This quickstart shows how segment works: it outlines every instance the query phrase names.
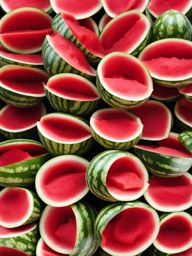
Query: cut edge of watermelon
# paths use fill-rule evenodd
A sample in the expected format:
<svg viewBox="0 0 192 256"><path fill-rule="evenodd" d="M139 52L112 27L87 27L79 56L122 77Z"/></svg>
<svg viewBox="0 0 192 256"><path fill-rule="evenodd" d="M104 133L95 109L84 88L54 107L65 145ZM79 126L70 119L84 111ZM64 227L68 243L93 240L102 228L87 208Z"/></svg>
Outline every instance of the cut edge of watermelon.
<svg viewBox="0 0 192 256"><path fill-rule="evenodd" d="M153 92L151 96L153 99L161 101L170 101L178 98L180 94L179 93L177 89L176 88L168 87L164 87L160 85L156 84L153 84L153 88L154 88ZM166 91L167 89L167 93ZM164 96L163 94L164 92Z"/></svg>
<svg viewBox="0 0 192 256"><path fill-rule="evenodd" d="M18 249L9 247L1 246L0 247L0 255L17 256L27 256L29 255L24 252Z"/></svg>
<svg viewBox="0 0 192 256"><path fill-rule="evenodd" d="M26 214L18 221L13 222L3 221L0 215L0 225L6 228L15 228L20 226L24 224L31 216L33 211L34 203L33 197L31 193L31 192L23 188L13 188L7 187L0 191L0 197L1 197L6 194L6 193L10 191L13 192L14 189L19 190L24 192L22 193L26 193L27 197L28 202L29 200L29 208ZM16 212L13 213L17 214Z"/></svg>
<svg viewBox="0 0 192 256"><path fill-rule="evenodd" d="M190 84L185 87L180 89L179 92L180 93L187 96L192 97L192 84Z"/></svg>
<svg viewBox="0 0 192 256"><path fill-rule="evenodd" d="M99 31L102 32L102 31L109 21L111 21L111 17L109 16L105 13L101 18L99 22Z"/></svg>
<svg viewBox="0 0 192 256"><path fill-rule="evenodd" d="M47 172L49 167L50 168L56 164L63 163L66 161L71 160L73 160L80 163L80 162L87 167L89 162L85 159L77 156L72 155L69 155L65 156L59 156L50 160L43 165L39 170L37 173L35 182L36 190L39 196L45 203L54 207L62 207L70 205L80 200L88 193L89 189L88 190L88 186L86 183L86 187L78 194L69 199L55 200L50 197L45 193L45 189L42 188L41 183L43 178L46 174L46 170ZM48 185L48 183L45 184Z"/></svg>
<svg viewBox="0 0 192 256"><path fill-rule="evenodd" d="M183 123L191 127L192 127L192 120L191 122L182 117L181 113L179 113L179 109L180 105L179 106L180 101L178 100L175 105L175 107L174 111L177 118ZM187 101L192 104L192 102L189 100L185 98L182 98L186 101Z"/></svg>
<svg viewBox="0 0 192 256"><path fill-rule="evenodd" d="M44 239L40 238L37 244L36 251L36 256L48 256L47 253L49 254L50 253L52 254L49 256L68 256L65 254L61 254L54 251L49 247L48 246L43 240Z"/></svg>
<svg viewBox="0 0 192 256"><path fill-rule="evenodd" d="M37 224L35 223L31 224L30 224L22 226L12 229L13 228L7 229L9 228L3 228L1 225L0 228L0 238L13 238L17 236L23 235L36 229L37 228Z"/></svg>

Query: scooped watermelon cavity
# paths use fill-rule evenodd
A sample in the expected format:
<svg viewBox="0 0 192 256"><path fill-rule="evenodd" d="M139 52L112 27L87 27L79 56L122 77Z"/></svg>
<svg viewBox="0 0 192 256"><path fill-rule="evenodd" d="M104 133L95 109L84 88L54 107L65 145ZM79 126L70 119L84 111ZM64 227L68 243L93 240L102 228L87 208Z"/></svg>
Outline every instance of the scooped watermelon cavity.
<svg viewBox="0 0 192 256"><path fill-rule="evenodd" d="M12 248L0 246L0 255L3 256L27 256L29 255L19 250ZM45 254L44 256L46 256Z"/></svg>
<svg viewBox="0 0 192 256"><path fill-rule="evenodd" d="M178 119L180 120L191 127L192 127L192 101L190 101L183 97L184 98L180 98L177 102L175 108L175 113Z"/></svg>

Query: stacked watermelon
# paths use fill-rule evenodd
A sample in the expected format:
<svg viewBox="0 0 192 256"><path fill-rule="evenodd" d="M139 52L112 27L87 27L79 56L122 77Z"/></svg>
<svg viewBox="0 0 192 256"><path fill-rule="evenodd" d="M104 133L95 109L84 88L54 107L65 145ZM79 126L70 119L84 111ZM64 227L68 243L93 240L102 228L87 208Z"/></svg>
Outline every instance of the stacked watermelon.
<svg viewBox="0 0 192 256"><path fill-rule="evenodd" d="M167 256L192 256L192 218L191 214L192 200L192 27L192 1L152 0L72 0L68 1L56 0L0 0L1 11L0 30L0 255L13 256L57 256L61 255L82 256L102 255L123 256Z"/></svg>

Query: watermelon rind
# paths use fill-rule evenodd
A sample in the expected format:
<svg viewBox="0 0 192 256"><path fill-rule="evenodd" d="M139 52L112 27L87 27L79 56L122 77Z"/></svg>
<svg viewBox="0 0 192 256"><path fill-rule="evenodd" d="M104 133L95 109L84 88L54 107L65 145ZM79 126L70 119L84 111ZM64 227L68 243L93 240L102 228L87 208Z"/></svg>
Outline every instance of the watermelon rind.
<svg viewBox="0 0 192 256"><path fill-rule="evenodd" d="M158 234L160 226L160 222L159 217L157 213L153 208L146 204L138 201L134 201L136 202L117 203L108 205L101 210L97 216L97 217L94 224L95 230L96 239L101 243L102 238L102 234L106 226L116 215L125 210L130 208L130 209L135 207L143 209L144 208L149 210L153 216L156 224L156 229L155 227L154 233L149 241L138 249L134 251L127 253L129 252L118 252L118 256L130 256L137 255L141 253L149 247L155 240ZM117 252L113 252L112 250L106 248L102 248L104 251L112 255L117 255Z"/></svg>
<svg viewBox="0 0 192 256"><path fill-rule="evenodd" d="M103 200L112 202L121 201L132 201L137 199L142 196L148 187L148 173L145 167L139 159L132 154L124 151L112 150L108 151L105 151L96 156L90 163L87 170L87 182L90 190L94 195ZM123 157L129 157L135 160L140 166L145 176L145 184L144 186L139 192L132 195L124 196L126 195L119 195L114 193L110 191L109 190L106 185L107 176L109 169L114 162L118 159Z"/></svg>
<svg viewBox="0 0 192 256"><path fill-rule="evenodd" d="M107 24L111 19L111 17L110 17L105 13L101 18L99 22L99 26L98 24L99 28L99 31L102 32L102 31Z"/></svg>
<svg viewBox="0 0 192 256"><path fill-rule="evenodd" d="M86 116L92 113L96 110L99 105L100 101L100 96L95 85L85 78L81 76L74 74L67 73L63 74L59 74L54 76L49 79L48 83L50 83L58 78L63 77L69 77L69 76L77 79L89 84L90 87L94 89L97 95L98 93L98 98L93 100L80 100L70 99L70 98L63 95L52 90L47 86L45 84L45 90L48 100L51 105L56 111L63 112L75 115L82 116Z"/></svg>
<svg viewBox="0 0 192 256"><path fill-rule="evenodd" d="M36 243L37 245L39 235L38 234L38 228L37 224L30 224L28 225L28 229L27 231L16 234L10 235L12 234L4 235L0 235L0 246L10 247L11 248L15 248L24 252L31 256L35 256L34 255L36 248ZM10 228L9 231L11 232Z"/></svg>
<svg viewBox="0 0 192 256"><path fill-rule="evenodd" d="M87 138L76 141L75 140L70 142L62 142L53 138L47 134L46 133L42 128L40 122L37 122L37 126L39 137L41 142L48 151L49 152L54 156L71 154L73 155L75 154L80 155L84 154L88 151L89 151L92 145L93 141L93 139L91 135ZM53 113L45 116L45 118L49 116L62 117L66 117L79 123L88 129L90 129L86 122L84 120L72 115L61 113Z"/></svg>
<svg viewBox="0 0 192 256"><path fill-rule="evenodd" d="M96 254L93 255L97 256L111 256L111 255L104 251L100 248L99 249L96 253ZM138 255L134 255L136 256L140 256L143 254L136 254ZM150 254L150 256L151 256L151 255ZM156 256L157 256L157 255L156 254Z"/></svg>
<svg viewBox="0 0 192 256"><path fill-rule="evenodd" d="M47 215L51 209L53 207L47 206L45 209L42 215L39 228L40 228L40 233L42 238L49 247L55 251L60 253L67 254L74 256L78 255L79 256L90 256L94 254L98 247L98 243L96 239L94 239L94 231L93 224L95 220L96 216L96 214L94 210L91 206L86 203L82 202L78 202L75 204L71 205L72 210L74 213L76 220L76 240L75 245L72 251L66 248L61 248L51 241L51 240L46 233L44 229L44 223L43 223Z"/></svg>
<svg viewBox="0 0 192 256"><path fill-rule="evenodd" d="M192 130L192 122L189 121L184 118L183 117L179 112L179 105L181 104L179 100L178 100L175 105L174 112L180 128L182 130L180 131ZM185 101L189 101L190 103L190 100L185 98Z"/></svg>
<svg viewBox="0 0 192 256"><path fill-rule="evenodd" d="M149 20L151 24L152 26L155 21L155 19L150 13L148 7L144 10L146 11L144 12L146 16Z"/></svg>
<svg viewBox="0 0 192 256"><path fill-rule="evenodd" d="M14 164L10 164L5 166L1 166L0 169L0 185L2 186L15 187L25 187L29 186L33 184L35 180L35 176L37 172L41 165L43 165L50 157L48 153L45 153L44 155L36 157L32 159L22 161ZM28 144L28 143L43 146L38 142L33 140L21 139L18 139L14 140L8 140L0 143L0 147L2 146L16 144Z"/></svg>
<svg viewBox="0 0 192 256"><path fill-rule="evenodd" d="M97 78L96 82L98 90L100 93L103 100L110 106L116 108L125 109L125 110L133 108L142 104L151 96L153 89L153 83L149 72L143 63L136 58L136 57L129 55L126 53L119 52L115 52L107 55L102 59L98 66L97 73ZM103 65L107 62L110 62L110 58L112 58L115 56L124 57L128 59L130 59L139 65L145 72L148 82L148 93L142 97L131 97L130 95L130 99L122 96L123 95L118 95L118 93L116 93L109 88L103 79L102 73L102 69ZM118 67L118 62L117 65Z"/></svg>
<svg viewBox="0 0 192 256"><path fill-rule="evenodd" d="M188 130L190 131L185 131L181 133L180 133L178 138L179 140L188 151L192 154L192 131Z"/></svg>

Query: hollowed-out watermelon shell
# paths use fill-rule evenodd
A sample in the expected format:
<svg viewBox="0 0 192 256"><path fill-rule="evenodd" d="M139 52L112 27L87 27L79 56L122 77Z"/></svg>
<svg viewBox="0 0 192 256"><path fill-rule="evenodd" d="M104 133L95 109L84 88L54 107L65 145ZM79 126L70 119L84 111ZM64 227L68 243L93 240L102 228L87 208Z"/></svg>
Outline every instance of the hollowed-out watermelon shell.
<svg viewBox="0 0 192 256"><path fill-rule="evenodd" d="M0 150L1 154L0 163L0 184L3 186L11 186L13 187L18 186L25 187L33 184L35 180L35 176L37 172L41 165L45 163L50 157L44 147L38 142L31 140L18 139L16 140L10 140L0 143ZM31 156L30 154L31 151Z"/></svg>
<svg viewBox="0 0 192 256"><path fill-rule="evenodd" d="M36 256L49 256L49 254L51 254L50 256L68 256L65 254L58 253L56 252L46 245L46 244L42 239L42 237L38 242L36 250ZM17 256L16 254L15 256ZM19 254L18 256L20 256Z"/></svg>
<svg viewBox="0 0 192 256"><path fill-rule="evenodd" d="M12 248L7 247L3 246L0 246L0 255L13 256L27 256L29 255L23 252L23 251Z"/></svg>
<svg viewBox="0 0 192 256"><path fill-rule="evenodd" d="M87 204L82 202L78 202L70 206L56 208L48 206L45 209L42 215L40 222L40 233L42 238L49 247L53 250L57 252L62 254L84 256L92 256L97 249L98 245L96 239L94 239L94 235L93 224L95 220L96 216L95 211ZM65 216L65 219L62 217Z"/></svg>
<svg viewBox="0 0 192 256"><path fill-rule="evenodd" d="M179 140L188 151L192 154L192 131L185 131L180 134L179 135Z"/></svg>
<svg viewBox="0 0 192 256"><path fill-rule="evenodd" d="M189 99L182 97L176 102L176 103L174 111L175 113L175 115L179 123L179 125L182 131L189 130L191 130L192 128L192 101L189 100Z"/></svg>

